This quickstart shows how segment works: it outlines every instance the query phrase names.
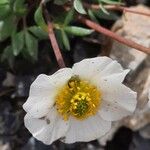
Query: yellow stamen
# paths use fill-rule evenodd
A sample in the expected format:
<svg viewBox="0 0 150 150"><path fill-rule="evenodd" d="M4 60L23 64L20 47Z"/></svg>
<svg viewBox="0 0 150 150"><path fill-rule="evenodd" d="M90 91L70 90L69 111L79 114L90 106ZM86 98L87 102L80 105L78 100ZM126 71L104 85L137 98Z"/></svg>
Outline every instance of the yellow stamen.
<svg viewBox="0 0 150 150"><path fill-rule="evenodd" d="M69 117L72 116L76 118L77 119L82 120L87 118L95 114L98 110L100 106L101 100L101 91L95 86L86 81L82 80L80 80L78 76L73 76L64 87L61 88L56 97L56 108L58 112L63 118L64 120L68 120Z"/></svg>

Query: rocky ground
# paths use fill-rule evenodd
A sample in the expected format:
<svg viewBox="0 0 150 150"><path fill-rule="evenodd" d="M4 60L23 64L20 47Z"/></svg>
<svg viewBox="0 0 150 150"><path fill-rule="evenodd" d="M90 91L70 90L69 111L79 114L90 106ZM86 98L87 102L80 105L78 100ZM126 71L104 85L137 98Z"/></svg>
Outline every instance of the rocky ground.
<svg viewBox="0 0 150 150"><path fill-rule="evenodd" d="M134 49L129 48L123 45L106 38L102 35L94 34L92 36L81 39L81 38L72 39L73 50L69 52L62 52L68 67L71 67L73 63L88 57L96 57L97 55L101 55L111 47L111 52L110 57L120 62L124 68L130 68L131 70L130 74L125 81L126 84L139 93L138 96L138 105L137 109L132 117L128 117L118 122L114 122L112 130L107 137L86 143L64 144L58 141L49 146L45 145L33 138L24 126L23 120L25 113L22 108L22 105L28 96L29 89L30 85L37 75L41 73L51 74L58 69L53 52L48 52L49 45L43 45L42 40L40 44L41 49L38 62L34 65L29 62L18 58L17 59L13 68L10 68L0 63L0 150L150 150L150 110L146 105L148 100L147 95L148 88L150 87L150 56L147 55ZM150 23L150 19L140 16L133 15L126 13L121 19L114 24L114 21L103 21L103 24L105 24L115 32L125 37L141 43L143 45L150 47L150 29L149 31ZM149 0L135 0L137 1L128 0L128 5L134 5L138 3L143 3L150 7ZM150 9L142 6L137 6L139 7L134 9L142 9L145 11L149 11Z"/></svg>

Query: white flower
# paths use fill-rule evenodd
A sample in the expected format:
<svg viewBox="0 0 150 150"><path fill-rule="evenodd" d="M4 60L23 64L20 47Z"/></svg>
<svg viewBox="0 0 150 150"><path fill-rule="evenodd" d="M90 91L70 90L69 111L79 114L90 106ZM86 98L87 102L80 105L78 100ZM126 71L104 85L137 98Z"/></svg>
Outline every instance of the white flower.
<svg viewBox="0 0 150 150"><path fill-rule="evenodd" d="M111 127L111 122L118 120L128 115L132 114L135 109L136 105L136 93L124 85L122 83L129 70L123 70L120 64L107 57L95 57L97 58L85 59L81 62L74 64L73 68L64 68L59 70L55 73L53 75L49 76L42 74L38 76L36 80L32 84L30 90L29 98L23 106L24 109L27 113L24 120L26 128L31 132L34 137L46 144L50 144L54 141L58 139L62 140L66 143L73 143L79 141L90 141L101 137L109 131Z"/></svg>

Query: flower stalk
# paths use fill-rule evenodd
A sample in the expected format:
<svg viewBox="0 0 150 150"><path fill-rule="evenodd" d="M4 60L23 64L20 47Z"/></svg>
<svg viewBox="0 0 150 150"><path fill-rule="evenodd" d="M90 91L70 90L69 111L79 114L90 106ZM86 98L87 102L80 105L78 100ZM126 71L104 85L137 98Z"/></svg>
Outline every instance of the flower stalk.
<svg viewBox="0 0 150 150"><path fill-rule="evenodd" d="M60 51L56 38L53 27L53 23L52 25L49 14L47 10L45 9L47 8L44 8L44 12L48 27L48 33L49 39L51 43L54 53L56 57L57 62L60 68L64 68L65 67L65 63L63 57L61 53L61 49Z"/></svg>
<svg viewBox="0 0 150 150"><path fill-rule="evenodd" d="M108 10L115 10L123 12L128 12L136 14L143 15L150 17L150 12L148 13L149 12L145 12L134 10L133 9L118 5L104 5L103 7ZM100 8L100 6L96 4L92 4L84 3L84 5L87 9L88 8L96 10L99 10Z"/></svg>
<svg viewBox="0 0 150 150"><path fill-rule="evenodd" d="M115 40L130 47L134 48L140 51L144 52L148 54L150 54L150 48L145 47L135 42L124 38L105 28L98 24L92 21L81 16L77 16L79 17L77 18L79 21L92 29L94 29L94 30L107 36L110 37Z"/></svg>

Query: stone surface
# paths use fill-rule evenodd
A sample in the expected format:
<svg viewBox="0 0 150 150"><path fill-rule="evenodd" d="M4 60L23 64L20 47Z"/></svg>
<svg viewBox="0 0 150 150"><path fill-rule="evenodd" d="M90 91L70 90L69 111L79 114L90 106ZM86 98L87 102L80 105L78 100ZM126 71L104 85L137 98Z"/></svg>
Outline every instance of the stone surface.
<svg viewBox="0 0 150 150"><path fill-rule="evenodd" d="M139 136L141 135L137 132L133 134L133 138L129 148L129 150L149 150L150 148L150 139L146 139L141 136Z"/></svg>
<svg viewBox="0 0 150 150"><path fill-rule="evenodd" d="M11 148L9 144L7 143L5 144L0 144L0 150L11 150Z"/></svg>
<svg viewBox="0 0 150 150"><path fill-rule="evenodd" d="M99 142L103 145L105 145L107 141L113 139L116 132L121 126L125 126L133 130L133 131L137 131L140 130L140 136L144 136L144 138L150 138L150 107L149 109L147 105L148 99L148 91L150 88L150 56L144 53L134 49L126 46L117 42L113 41L111 54L110 55L111 57L121 63L121 65L125 68L129 68L131 69L130 74L126 79L124 83L132 89L138 93L137 98L137 108L132 116L127 117L117 122L113 122L112 128L109 133L104 136L103 138L99 139ZM150 25L150 21L149 17L144 16L130 13L125 13L120 20L116 22L112 29L114 32L124 37L125 38L132 40L143 45L147 47L150 47L150 31L149 29ZM140 5L132 8L141 11L150 12L150 9L146 7ZM133 140L137 142L141 137L136 136ZM141 148L140 145L136 145L138 150ZM130 149L134 150L133 146ZM147 145L146 148L147 150Z"/></svg>
<svg viewBox="0 0 150 150"><path fill-rule="evenodd" d="M140 135L144 138L149 139L150 139L150 124L147 125L139 130Z"/></svg>
<svg viewBox="0 0 150 150"><path fill-rule="evenodd" d="M137 108L134 118L137 114L138 119L139 118L139 122L144 123L143 122L142 119L145 119L145 117L141 115L145 113L143 112L148 112L149 115L149 110L147 107L148 95L148 91L150 87L150 56L144 53L129 47L125 46L124 45L117 42L114 42L112 47L111 56L113 58L120 62L124 68L129 68L131 69L130 76L126 79L126 84L139 94L137 95L138 99ZM143 45L147 47L150 47L150 29L149 31L150 24L150 20L147 16L130 13L125 12L125 13L120 20L116 22L112 29L113 31L122 36L125 38L132 40ZM150 13L150 9L144 6L140 5L139 6L133 7L131 8L134 10L146 12ZM135 120L131 120L131 127L133 123L135 125L136 121ZM150 119L149 118L146 114L146 119ZM142 120L140 120L141 117Z"/></svg>
<svg viewBox="0 0 150 150"><path fill-rule="evenodd" d="M149 17L141 15L130 13L125 12L121 19L116 22L113 27L112 30L113 31L119 35L123 36L124 38L129 39L138 43L146 47L149 47L150 49L150 31L149 29L150 25L150 21ZM113 43L111 57L116 59L116 57L121 64L126 68L129 68L134 71L131 73L135 73L135 70L139 69L140 66L141 68L142 63L145 59L148 56L144 53L114 41ZM144 6L140 5L135 7L130 7L134 10L146 12L150 13L150 9Z"/></svg>

